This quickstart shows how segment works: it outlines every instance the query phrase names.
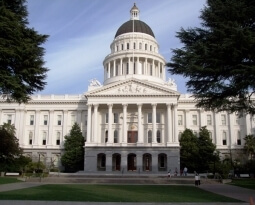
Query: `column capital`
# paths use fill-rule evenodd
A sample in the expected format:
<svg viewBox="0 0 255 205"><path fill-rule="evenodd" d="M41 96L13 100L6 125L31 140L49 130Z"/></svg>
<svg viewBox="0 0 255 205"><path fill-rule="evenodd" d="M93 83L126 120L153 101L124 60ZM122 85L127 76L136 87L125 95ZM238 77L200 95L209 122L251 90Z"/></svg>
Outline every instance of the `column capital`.
<svg viewBox="0 0 255 205"><path fill-rule="evenodd" d="M137 103L137 106L140 107L144 104L142 103Z"/></svg>
<svg viewBox="0 0 255 205"><path fill-rule="evenodd" d="M107 104L109 108L113 107L113 105L114 104L111 103Z"/></svg>
<svg viewBox="0 0 255 205"><path fill-rule="evenodd" d="M91 108L92 104L87 104L87 106Z"/></svg>
<svg viewBox="0 0 255 205"><path fill-rule="evenodd" d="M157 103L152 103L151 105L154 107L158 106L157 105Z"/></svg>
<svg viewBox="0 0 255 205"><path fill-rule="evenodd" d="M98 108L99 104L93 104L94 108L96 108L94 107Z"/></svg>
<svg viewBox="0 0 255 205"><path fill-rule="evenodd" d="M127 107L129 105L127 103L123 103L122 105L123 107Z"/></svg>

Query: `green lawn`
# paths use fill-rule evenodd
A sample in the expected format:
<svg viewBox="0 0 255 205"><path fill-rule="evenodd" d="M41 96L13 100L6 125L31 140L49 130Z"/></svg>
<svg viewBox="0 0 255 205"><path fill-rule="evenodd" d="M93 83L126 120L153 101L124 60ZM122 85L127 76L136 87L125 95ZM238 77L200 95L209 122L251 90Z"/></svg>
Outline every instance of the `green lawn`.
<svg viewBox="0 0 255 205"><path fill-rule="evenodd" d="M6 184L11 183L22 182L16 178L8 177L0 177L0 186L2 184Z"/></svg>
<svg viewBox="0 0 255 205"><path fill-rule="evenodd" d="M242 187L245 188L251 189L255 190L255 179L233 179L231 183L229 183L229 184Z"/></svg>
<svg viewBox="0 0 255 205"><path fill-rule="evenodd" d="M93 185L71 184L59 184L57 185L44 185L37 187L15 191L4 192L0 192L0 200L46 200L69 201L79 201L102 202L240 202L240 201L222 196L214 194L193 186L165 185Z"/></svg>

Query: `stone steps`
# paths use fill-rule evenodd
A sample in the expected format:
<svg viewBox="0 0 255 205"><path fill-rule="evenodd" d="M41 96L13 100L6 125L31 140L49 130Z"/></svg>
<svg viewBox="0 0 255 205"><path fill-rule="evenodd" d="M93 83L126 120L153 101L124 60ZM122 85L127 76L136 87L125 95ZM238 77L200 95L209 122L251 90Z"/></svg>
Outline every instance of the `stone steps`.
<svg viewBox="0 0 255 205"><path fill-rule="evenodd" d="M26 179L26 181L31 182L57 183L74 183L95 184L180 184L193 185L194 183L194 178L174 177L171 178L154 176L110 176L104 175L106 176L100 175L102 176L96 175L89 176L75 175L69 175L63 176L59 175L61 176L51 176L43 178L35 177L31 177ZM201 184L212 184L219 183L215 180L211 179L201 179Z"/></svg>

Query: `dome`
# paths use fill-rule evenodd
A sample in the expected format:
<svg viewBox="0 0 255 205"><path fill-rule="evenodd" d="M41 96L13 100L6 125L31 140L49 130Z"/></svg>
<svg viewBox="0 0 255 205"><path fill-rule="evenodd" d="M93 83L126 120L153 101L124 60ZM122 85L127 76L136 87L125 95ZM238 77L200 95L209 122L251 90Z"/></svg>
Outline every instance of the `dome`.
<svg viewBox="0 0 255 205"><path fill-rule="evenodd" d="M133 21L134 23L134 32L144 33L150 35L155 38L154 34L152 30L147 24L142 21L138 20L130 20L126 22L120 26L116 33L115 38L120 35L123 34L131 32L133 32Z"/></svg>

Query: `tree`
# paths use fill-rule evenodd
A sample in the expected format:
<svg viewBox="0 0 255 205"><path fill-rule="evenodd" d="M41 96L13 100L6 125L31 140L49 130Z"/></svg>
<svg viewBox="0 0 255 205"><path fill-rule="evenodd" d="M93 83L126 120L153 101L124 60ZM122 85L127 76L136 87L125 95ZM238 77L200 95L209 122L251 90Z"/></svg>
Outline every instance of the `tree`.
<svg viewBox="0 0 255 205"><path fill-rule="evenodd" d="M184 46L182 48L174 49L171 62L167 63L168 71L172 74L179 74L189 79L186 84L189 92L191 92L197 101L197 106L217 111L224 111L255 114L254 98L255 86L254 82L255 76L255 20L255 0L207 0L207 4L202 11L200 17L202 21L201 28L193 28L185 29L181 28L177 35L181 42Z"/></svg>
<svg viewBox="0 0 255 205"><path fill-rule="evenodd" d="M71 172L80 171L78 170L83 170L84 166L84 147L83 149L84 143L84 138L82 135L81 129L77 123L75 123L72 127L70 134L65 136L65 141L64 148L65 146L65 151L62 157L61 158L62 165L64 166L66 171Z"/></svg>
<svg viewBox="0 0 255 205"><path fill-rule="evenodd" d="M198 141L199 156L197 160L198 164L198 169L200 172L203 171L208 171L210 167L210 164L212 164L219 160L218 154L217 156L215 152L216 151L216 147L213 143L208 130L207 130L206 126L200 128Z"/></svg>
<svg viewBox="0 0 255 205"><path fill-rule="evenodd" d="M191 129L187 129L181 134L180 143L180 156L181 166L182 168L186 166L190 172L196 170L197 166L197 159L199 154L199 150L197 144L198 139Z"/></svg>
<svg viewBox="0 0 255 205"><path fill-rule="evenodd" d="M43 58L44 50L41 46L46 40L48 36L39 34L34 29L28 28L28 22L27 18L28 14L25 4L26 0L1 0L0 3L0 94L8 100L10 101L14 100L20 103L29 101L29 96L35 92L43 89L46 84L45 80L48 69L43 67L44 63Z"/></svg>
<svg viewBox="0 0 255 205"><path fill-rule="evenodd" d="M255 136L251 135L246 135L244 139L245 140L244 149L247 154L248 154L248 158L251 159L255 158L254 157L255 151Z"/></svg>
<svg viewBox="0 0 255 205"><path fill-rule="evenodd" d="M13 125L7 124L3 124L5 125L0 126L0 170L3 171L8 171L8 168L12 166L13 166L14 161L22 155L22 150L19 146L18 140L15 136L15 128Z"/></svg>

